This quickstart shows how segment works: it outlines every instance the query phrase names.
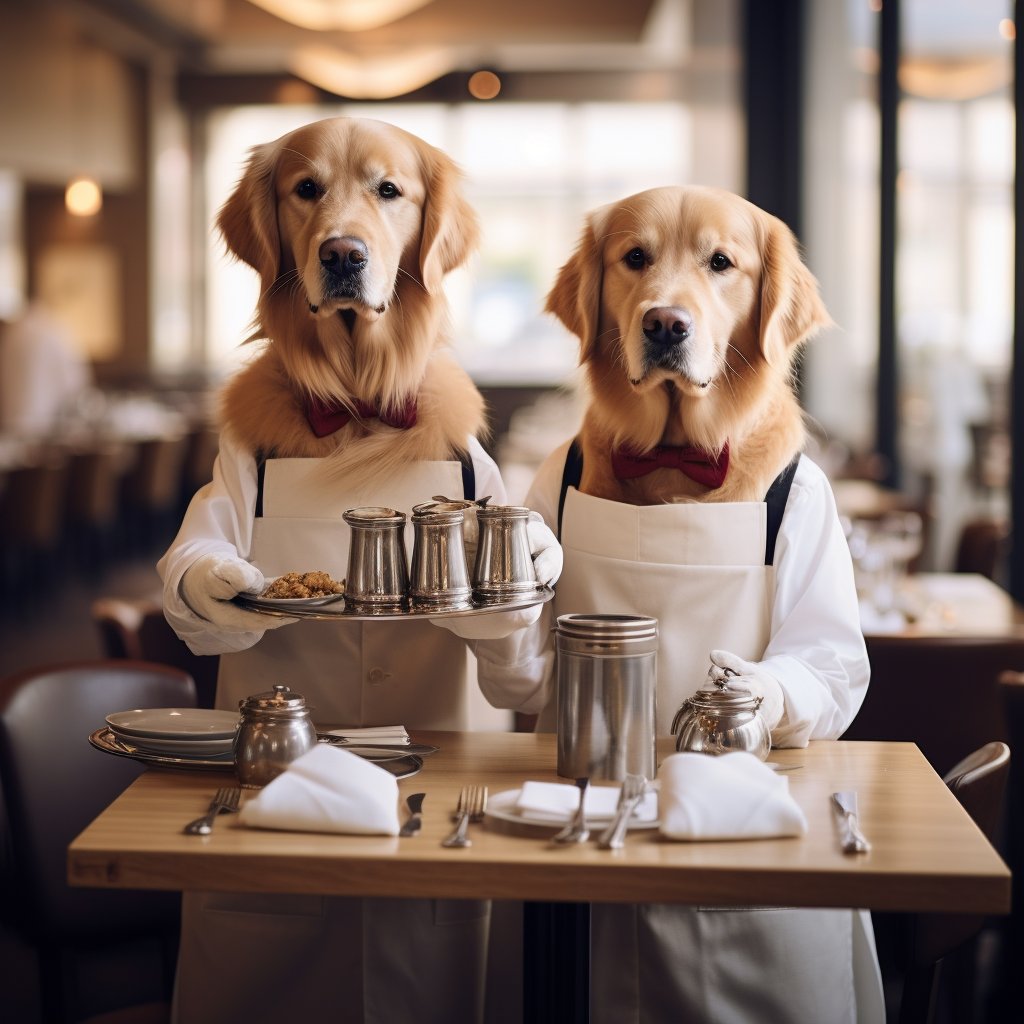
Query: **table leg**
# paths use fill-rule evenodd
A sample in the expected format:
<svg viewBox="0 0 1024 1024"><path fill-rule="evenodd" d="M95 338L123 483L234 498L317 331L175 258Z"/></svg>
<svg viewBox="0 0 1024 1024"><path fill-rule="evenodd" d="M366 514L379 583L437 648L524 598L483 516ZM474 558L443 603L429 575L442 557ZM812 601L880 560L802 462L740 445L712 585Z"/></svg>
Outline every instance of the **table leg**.
<svg viewBox="0 0 1024 1024"><path fill-rule="evenodd" d="M589 995L590 977L590 903L563 903L525 902L523 923L524 1021L530 1024L588 1024L590 1017Z"/></svg>

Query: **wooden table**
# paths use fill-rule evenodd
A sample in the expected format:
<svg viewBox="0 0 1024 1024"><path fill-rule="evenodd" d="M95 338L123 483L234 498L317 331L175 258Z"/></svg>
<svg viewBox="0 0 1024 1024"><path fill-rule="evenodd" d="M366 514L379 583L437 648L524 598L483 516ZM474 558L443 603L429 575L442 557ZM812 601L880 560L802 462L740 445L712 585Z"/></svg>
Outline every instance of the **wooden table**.
<svg viewBox="0 0 1024 1024"><path fill-rule="evenodd" d="M787 774L793 795L808 816L809 832L806 837L738 842L686 843L663 840L656 831L632 831L623 851L602 851L592 842L571 848L473 826L473 847L456 851L439 846L463 782L485 783L492 793L517 788L527 779L558 781L552 735L416 733L415 739L440 746L419 775L400 783L401 793L426 792L423 830L413 839L257 831L222 817L209 838L182 835L182 825L202 812L223 774L149 771L139 778L70 845L68 864L71 885L209 891L263 891L395 897L515 899L552 904L649 901L743 906L749 903L910 911L936 910L1005 914L1011 905L1009 870L912 743L818 742L803 750L773 751L772 760L804 766ZM869 855L843 855L828 797L836 789L858 790L864 830L874 844ZM661 747L662 757L672 749L667 740Z"/></svg>
<svg viewBox="0 0 1024 1024"><path fill-rule="evenodd" d="M897 605L907 613L907 622L897 629L865 629L865 635L901 637L912 639L941 636L988 637L1024 637L1024 610L1007 591L983 575L968 573L919 572L908 575L899 582L897 589Z"/></svg>

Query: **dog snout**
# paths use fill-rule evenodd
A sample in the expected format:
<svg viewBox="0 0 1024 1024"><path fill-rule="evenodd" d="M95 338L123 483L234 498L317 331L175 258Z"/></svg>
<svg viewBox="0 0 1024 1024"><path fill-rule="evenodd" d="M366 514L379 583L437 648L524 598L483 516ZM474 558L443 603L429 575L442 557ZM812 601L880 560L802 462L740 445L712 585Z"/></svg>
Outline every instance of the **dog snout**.
<svg viewBox="0 0 1024 1024"><path fill-rule="evenodd" d="M353 277L361 273L366 267L369 261L369 249L363 240L348 236L331 238L323 242L319 249L319 258L323 267L329 272L340 277Z"/></svg>
<svg viewBox="0 0 1024 1024"><path fill-rule="evenodd" d="M669 347L676 345L687 339L693 333L694 323L693 315L687 310L677 307L655 307L647 311L643 317L642 326L643 333L649 341L658 346Z"/></svg>

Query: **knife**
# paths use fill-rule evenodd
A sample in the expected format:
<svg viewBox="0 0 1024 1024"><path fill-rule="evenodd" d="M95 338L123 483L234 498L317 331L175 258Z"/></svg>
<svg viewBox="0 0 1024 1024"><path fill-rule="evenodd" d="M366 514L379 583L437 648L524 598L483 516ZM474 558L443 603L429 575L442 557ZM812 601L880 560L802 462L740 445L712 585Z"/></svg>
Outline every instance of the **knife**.
<svg viewBox="0 0 1024 1024"><path fill-rule="evenodd" d="M409 795L406 802L410 813L400 830L399 835L403 837L409 837L415 835L420 829L422 824L421 811L425 793L417 793Z"/></svg>
<svg viewBox="0 0 1024 1024"><path fill-rule="evenodd" d="M855 791L833 792L832 799L835 807L840 817L841 845L844 853L861 853L870 851L871 846L861 831L858 821L858 814L857 795Z"/></svg>

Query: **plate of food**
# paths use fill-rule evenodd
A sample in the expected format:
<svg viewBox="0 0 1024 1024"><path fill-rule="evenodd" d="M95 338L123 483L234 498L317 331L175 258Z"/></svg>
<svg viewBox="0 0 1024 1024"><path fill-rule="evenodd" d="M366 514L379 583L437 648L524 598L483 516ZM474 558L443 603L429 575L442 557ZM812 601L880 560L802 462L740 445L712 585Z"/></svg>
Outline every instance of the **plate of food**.
<svg viewBox="0 0 1024 1024"><path fill-rule="evenodd" d="M242 595L250 601L268 604L275 608L304 607L317 607L341 600L344 596L344 581L336 581L325 571L316 570L305 572L289 572L275 578L267 580L263 591L257 595Z"/></svg>

